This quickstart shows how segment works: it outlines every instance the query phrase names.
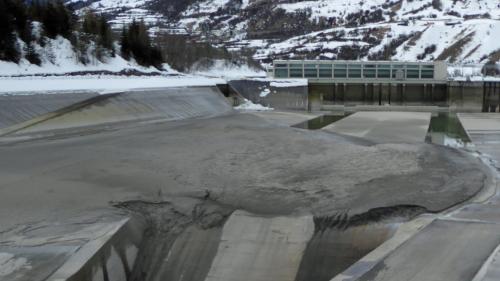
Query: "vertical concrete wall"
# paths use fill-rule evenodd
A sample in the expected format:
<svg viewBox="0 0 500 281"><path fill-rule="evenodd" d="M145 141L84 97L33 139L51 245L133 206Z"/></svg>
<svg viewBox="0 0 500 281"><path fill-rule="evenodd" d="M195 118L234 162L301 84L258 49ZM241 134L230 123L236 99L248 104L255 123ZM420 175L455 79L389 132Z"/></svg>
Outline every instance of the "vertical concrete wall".
<svg viewBox="0 0 500 281"><path fill-rule="evenodd" d="M500 112L500 82L485 82L483 92L484 92L483 105L483 112Z"/></svg>
<svg viewBox="0 0 500 281"><path fill-rule="evenodd" d="M307 110L308 106L308 86L278 87L272 87L270 81L244 80L233 80L227 83L235 92L254 103L256 103L277 109L288 110ZM270 91L266 96L261 96L262 91L266 89Z"/></svg>
<svg viewBox="0 0 500 281"><path fill-rule="evenodd" d="M105 236L100 239L92 240L80 248L72 257L47 279L47 281L124 281L129 279L135 263L143 237L145 226L143 221L135 218L131 218L124 224L110 237Z"/></svg>
<svg viewBox="0 0 500 281"><path fill-rule="evenodd" d="M310 110L320 110L323 106L338 105L354 106L355 105L432 105L445 106L447 103L446 85L405 84L360 83L350 83L314 84L309 84L309 94Z"/></svg>
<svg viewBox="0 0 500 281"><path fill-rule="evenodd" d="M480 82L454 81L449 82L447 91L448 95L448 105L452 111L473 112L481 112L483 107L483 88L484 84Z"/></svg>

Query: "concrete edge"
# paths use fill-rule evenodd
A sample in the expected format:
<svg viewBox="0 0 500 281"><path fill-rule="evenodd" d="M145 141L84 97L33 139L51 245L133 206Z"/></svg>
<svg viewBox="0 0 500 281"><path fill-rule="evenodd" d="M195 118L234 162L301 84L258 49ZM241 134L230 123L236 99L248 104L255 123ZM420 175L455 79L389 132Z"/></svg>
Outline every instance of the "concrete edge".
<svg viewBox="0 0 500 281"><path fill-rule="evenodd" d="M462 113L458 112L459 113L456 113L458 119L460 123L460 125L461 125L469 140L472 142L472 141L471 134L470 136L468 129L467 131L462 123L462 120L461 119Z"/></svg>
<svg viewBox="0 0 500 281"><path fill-rule="evenodd" d="M95 239L91 240L82 246L71 256L52 274L45 281L72 281L81 280L92 281L91 273L95 272L96 262L102 261L104 258L104 262L108 258L110 249L112 247L117 247L120 238L125 236L128 237L130 233L131 229L141 232L140 239L137 240L142 240L142 231L144 230L144 226L138 219L131 217L127 217L118 222L116 226L111 230L105 234Z"/></svg>
<svg viewBox="0 0 500 281"><path fill-rule="evenodd" d="M500 253L500 245L498 245L492 252L485 262L483 264L479 270L471 281L481 281L485 280L485 277L488 272L489 266L495 261L495 257Z"/></svg>
<svg viewBox="0 0 500 281"><path fill-rule="evenodd" d="M398 228L395 235L352 265L343 272L339 274L329 281L349 281L356 280L361 277L370 270L377 264L412 237L426 227L436 219L434 216L423 215L411 221L401 224Z"/></svg>
<svg viewBox="0 0 500 281"><path fill-rule="evenodd" d="M333 278L329 281L349 281L356 280L361 277L374 267L375 265L386 257L412 237L417 234L436 219L449 220L459 220L463 221L463 219L454 219L453 215L458 212L464 207L472 203L476 204L484 203L497 194L500 189L500 181L498 177L494 172L494 168L487 164L486 159L476 156L484 165L487 170L487 177L485 187L469 199L436 214L424 214L408 222L401 224L394 235L388 240L359 260L343 272ZM479 281L481 276L485 274L489 263L485 262L472 281ZM498 251L500 251L500 245L499 248L493 251L488 261L493 258Z"/></svg>
<svg viewBox="0 0 500 281"><path fill-rule="evenodd" d="M54 118L58 117L70 112L83 108L96 102L100 100L107 99L118 95L123 92L116 92L114 93L109 93L95 96L85 100L75 103L52 112L47 113L21 123L10 126L6 128L0 129L0 138L16 132L38 124Z"/></svg>

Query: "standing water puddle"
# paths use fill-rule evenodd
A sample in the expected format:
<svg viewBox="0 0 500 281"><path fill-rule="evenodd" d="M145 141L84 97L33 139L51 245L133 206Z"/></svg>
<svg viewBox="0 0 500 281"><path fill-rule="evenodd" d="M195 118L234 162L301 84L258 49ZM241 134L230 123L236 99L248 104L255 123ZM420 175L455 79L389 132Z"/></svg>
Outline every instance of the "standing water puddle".
<svg viewBox="0 0 500 281"><path fill-rule="evenodd" d="M342 113L344 114L332 115L323 115L303 122L292 126L292 127L311 130L317 130L344 118L350 115L352 113Z"/></svg>
<svg viewBox="0 0 500 281"><path fill-rule="evenodd" d="M436 144L454 147L466 147L472 144L470 139L456 114L457 113L433 113L430 122L428 132L426 138L426 142Z"/></svg>

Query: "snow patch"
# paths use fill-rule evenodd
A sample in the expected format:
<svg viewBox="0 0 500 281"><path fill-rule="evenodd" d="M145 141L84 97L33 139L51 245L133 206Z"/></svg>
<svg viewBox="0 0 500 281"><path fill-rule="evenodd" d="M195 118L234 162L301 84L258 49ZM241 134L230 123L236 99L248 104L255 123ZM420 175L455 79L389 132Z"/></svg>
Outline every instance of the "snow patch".
<svg viewBox="0 0 500 281"><path fill-rule="evenodd" d="M28 75L41 74L62 74L71 72L102 71L119 72L128 69L134 69L146 73L159 72L159 70L153 67L145 67L138 65L134 60L128 61L119 56L104 58L102 62L98 60L93 56L88 56L93 60L86 64L82 64L79 60L70 41L65 38L59 36L55 39L47 39L46 47L35 46L41 54L40 58L42 62L40 66L29 63L26 59L22 59L18 64L12 62L0 61L0 76ZM174 73L168 65L164 64L165 72Z"/></svg>
<svg viewBox="0 0 500 281"><path fill-rule="evenodd" d="M264 106L259 104L255 104L249 100L245 98L244 103L241 104L241 105L234 107L235 110L244 111L267 111L274 110L273 108L267 107Z"/></svg>
<svg viewBox="0 0 500 281"><path fill-rule="evenodd" d="M0 94L30 94L43 92L48 93L60 91L96 91L101 93L123 91L136 89L159 88L178 87L201 86L214 86L217 84L224 84L226 80L195 76L177 76L173 77L163 76L138 76L134 77L103 75L101 76L66 76L44 77L32 77L0 78Z"/></svg>
<svg viewBox="0 0 500 281"><path fill-rule="evenodd" d="M266 89L263 89L259 95L261 97L265 97L271 93L271 92L268 88L264 88Z"/></svg>
<svg viewBox="0 0 500 281"><path fill-rule="evenodd" d="M309 80L300 78L298 79L285 79L265 78L249 78L248 80L254 81L269 82L271 87L281 88L292 87L306 86L308 85L308 81Z"/></svg>
<svg viewBox="0 0 500 281"><path fill-rule="evenodd" d="M266 77L266 72L262 70L253 68L247 65L243 64L238 64L229 62L225 60L215 60L212 65L207 68L203 68L195 66L194 65L194 69L193 74L198 75L212 77L216 77L228 79L239 79L249 77Z"/></svg>

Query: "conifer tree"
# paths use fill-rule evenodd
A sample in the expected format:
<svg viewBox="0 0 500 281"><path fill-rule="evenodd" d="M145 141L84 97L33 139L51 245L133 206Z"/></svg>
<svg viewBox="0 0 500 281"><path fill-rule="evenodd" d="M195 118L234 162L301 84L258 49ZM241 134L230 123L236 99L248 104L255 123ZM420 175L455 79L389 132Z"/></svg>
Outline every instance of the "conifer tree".
<svg viewBox="0 0 500 281"><path fill-rule="evenodd" d="M14 62L18 62L20 58L20 55L16 45L15 24L15 20L10 10L10 5L9 0L0 0L0 60L5 60Z"/></svg>
<svg viewBox="0 0 500 281"><path fill-rule="evenodd" d="M163 62L162 53L160 49L152 44L146 25L143 21L138 22L134 19L133 22L127 27L123 29L121 37L121 53L123 57L127 59L134 58L138 64L148 66L154 66L160 69Z"/></svg>

